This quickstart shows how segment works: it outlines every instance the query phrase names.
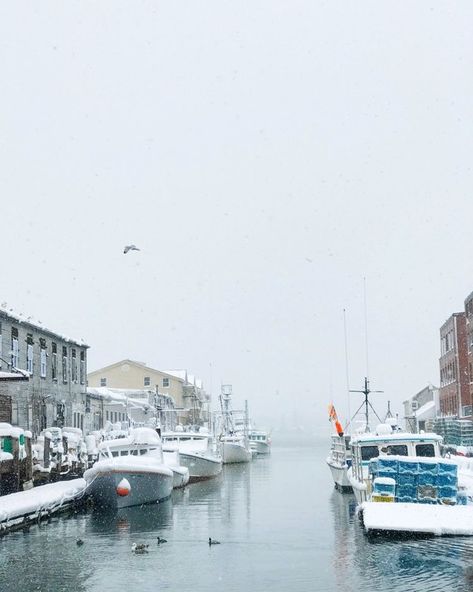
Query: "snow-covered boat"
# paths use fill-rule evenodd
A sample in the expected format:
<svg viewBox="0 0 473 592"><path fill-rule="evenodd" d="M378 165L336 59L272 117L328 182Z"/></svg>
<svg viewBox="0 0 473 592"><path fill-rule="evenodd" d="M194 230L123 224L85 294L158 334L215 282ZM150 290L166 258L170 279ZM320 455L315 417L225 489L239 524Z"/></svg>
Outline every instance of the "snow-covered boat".
<svg viewBox="0 0 473 592"><path fill-rule="evenodd" d="M164 463L161 440L156 431L150 428L136 428L131 430L129 436L112 440L106 440L98 445L99 459L92 468L85 471L84 476L87 483L87 491L92 497L95 503L106 508L120 508L150 503L160 501L169 497L173 487L174 475L172 469Z"/></svg>
<svg viewBox="0 0 473 592"><path fill-rule="evenodd" d="M366 501L370 501L373 487L373 474L370 470L370 463L373 459L382 458L389 458L390 456L415 457L422 459L441 458L440 445L443 437L432 433L423 433L417 434L402 432L392 432L391 426L387 424L379 424L376 429L375 433L365 433L352 436L351 441L352 466L347 471L348 480L351 485L357 501L360 504Z"/></svg>
<svg viewBox="0 0 473 592"><path fill-rule="evenodd" d="M177 447L179 451L180 462L182 466L187 467L189 472L190 482L194 481L211 478L220 474L222 470L222 459L213 446L213 438L209 433L193 432L177 432L163 432L163 441L166 447L170 445Z"/></svg>
<svg viewBox="0 0 473 592"><path fill-rule="evenodd" d="M180 458L179 450L177 446L163 446L163 454L164 462L173 472L173 488L180 488L185 486L189 481L190 476L188 468L182 465Z"/></svg>
<svg viewBox="0 0 473 592"><path fill-rule="evenodd" d="M239 463L245 463L251 461L252 457L252 454L243 437L238 435L227 435L220 438L222 454L222 459L224 464Z"/></svg>
<svg viewBox="0 0 473 592"><path fill-rule="evenodd" d="M330 452L326 460L328 466L329 466L336 489L343 491L351 491L352 487L348 478L347 472L351 464L350 436L346 436L332 435L331 446Z"/></svg>
<svg viewBox="0 0 473 592"><path fill-rule="evenodd" d="M260 455L270 454L271 450L271 440L269 436L266 431L260 430L250 430L248 435L250 447L256 451Z"/></svg>

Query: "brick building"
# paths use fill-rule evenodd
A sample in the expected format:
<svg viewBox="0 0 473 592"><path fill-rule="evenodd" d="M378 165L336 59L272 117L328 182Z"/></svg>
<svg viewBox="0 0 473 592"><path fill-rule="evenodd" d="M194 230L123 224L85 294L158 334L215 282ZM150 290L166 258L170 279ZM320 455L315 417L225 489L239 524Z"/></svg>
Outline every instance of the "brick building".
<svg viewBox="0 0 473 592"><path fill-rule="evenodd" d="M441 355L439 360L440 372L440 381L439 404L441 414L471 419L472 415L472 408L468 367L467 328L465 312L453 313L440 329Z"/></svg>
<svg viewBox="0 0 473 592"><path fill-rule="evenodd" d="M470 392L470 397L473 402L473 291L465 300L466 328L467 346L468 368L468 377Z"/></svg>
<svg viewBox="0 0 473 592"><path fill-rule="evenodd" d="M29 381L0 381L0 395L11 398L11 418L12 424L31 430L35 435L47 427L65 425L84 428L84 415L86 411L87 345L64 337L26 319L15 316L0 309L0 370L7 371L17 368L29 373Z"/></svg>

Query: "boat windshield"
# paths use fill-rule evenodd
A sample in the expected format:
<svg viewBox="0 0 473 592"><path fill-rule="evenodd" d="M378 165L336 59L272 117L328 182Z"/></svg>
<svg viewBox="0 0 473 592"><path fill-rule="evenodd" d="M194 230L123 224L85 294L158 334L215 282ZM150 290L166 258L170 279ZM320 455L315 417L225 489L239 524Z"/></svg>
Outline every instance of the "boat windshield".
<svg viewBox="0 0 473 592"><path fill-rule="evenodd" d="M435 449L433 443L428 443L430 444L417 444L416 447L416 455L420 457L435 457Z"/></svg>
<svg viewBox="0 0 473 592"><path fill-rule="evenodd" d="M362 446L361 449L361 456L363 461L371 460L371 459L379 456L379 451L377 446L375 445L371 445L373 446Z"/></svg>
<svg viewBox="0 0 473 592"><path fill-rule="evenodd" d="M387 453L388 455L392 455L407 456L408 454L408 448L406 444L392 444L387 446Z"/></svg>

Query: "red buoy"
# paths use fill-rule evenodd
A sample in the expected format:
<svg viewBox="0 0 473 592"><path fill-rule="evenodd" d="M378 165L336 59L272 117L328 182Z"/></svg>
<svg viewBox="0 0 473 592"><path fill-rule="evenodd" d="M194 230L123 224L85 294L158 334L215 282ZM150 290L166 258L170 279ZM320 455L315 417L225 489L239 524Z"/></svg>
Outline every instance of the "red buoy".
<svg viewBox="0 0 473 592"><path fill-rule="evenodd" d="M130 493L131 489L130 483L129 483L127 479L123 478L118 484L116 490L117 494L122 497L126 496Z"/></svg>

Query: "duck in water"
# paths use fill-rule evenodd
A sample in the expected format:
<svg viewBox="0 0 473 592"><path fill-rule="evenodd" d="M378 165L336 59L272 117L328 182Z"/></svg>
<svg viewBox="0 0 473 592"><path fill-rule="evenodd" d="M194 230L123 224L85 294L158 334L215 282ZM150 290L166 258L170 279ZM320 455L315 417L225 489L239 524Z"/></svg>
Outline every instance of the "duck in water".
<svg viewBox="0 0 473 592"><path fill-rule="evenodd" d="M209 546L216 545L222 544L218 541L214 540L210 537L209 536L208 542Z"/></svg>
<svg viewBox="0 0 473 592"><path fill-rule="evenodd" d="M133 543L131 550L136 554L143 554L148 553L147 547L148 549L149 545L147 544L139 544Z"/></svg>
<svg viewBox="0 0 473 592"><path fill-rule="evenodd" d="M157 539L158 545L160 544L167 543L167 540L158 536Z"/></svg>

